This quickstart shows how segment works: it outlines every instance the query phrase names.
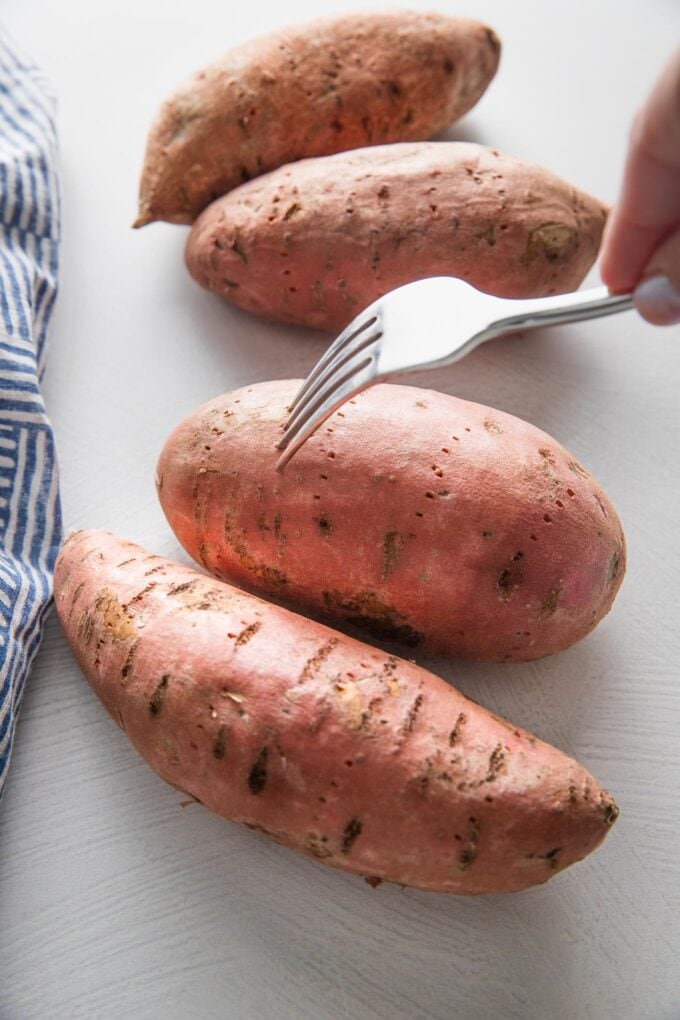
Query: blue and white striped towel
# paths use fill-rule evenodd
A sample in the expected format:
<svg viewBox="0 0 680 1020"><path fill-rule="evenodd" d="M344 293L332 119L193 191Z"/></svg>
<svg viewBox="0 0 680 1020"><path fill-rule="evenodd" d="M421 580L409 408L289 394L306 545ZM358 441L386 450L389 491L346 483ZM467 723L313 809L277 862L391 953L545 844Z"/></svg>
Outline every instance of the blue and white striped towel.
<svg viewBox="0 0 680 1020"><path fill-rule="evenodd" d="M56 295L59 233L59 202L53 94L40 70L17 49L0 27L0 798L7 772L18 711L26 676L40 643L43 621L50 603L52 571L61 536L61 518L53 431L46 415L39 384L44 365L47 326Z"/></svg>

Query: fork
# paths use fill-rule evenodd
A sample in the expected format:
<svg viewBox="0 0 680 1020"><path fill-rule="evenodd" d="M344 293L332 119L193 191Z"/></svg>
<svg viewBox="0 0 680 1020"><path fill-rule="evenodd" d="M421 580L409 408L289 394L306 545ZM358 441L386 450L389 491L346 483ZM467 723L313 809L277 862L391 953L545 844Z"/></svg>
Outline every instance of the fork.
<svg viewBox="0 0 680 1020"><path fill-rule="evenodd" d="M323 422L346 401L370 386L405 372L447 366L459 360L483 342L513 331L596 318L632 309L633 303L631 294L610 295L605 286L568 294L534 299L502 299L480 292L462 280L449 277L431 277L398 287L371 304L344 329L311 371L295 397L278 448L284 451L275 465L279 471Z"/></svg>

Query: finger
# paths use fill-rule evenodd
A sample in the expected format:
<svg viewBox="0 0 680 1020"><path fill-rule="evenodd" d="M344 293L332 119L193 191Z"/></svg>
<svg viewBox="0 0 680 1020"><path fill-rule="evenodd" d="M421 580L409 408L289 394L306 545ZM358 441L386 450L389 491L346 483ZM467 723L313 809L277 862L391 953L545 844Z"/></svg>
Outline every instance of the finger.
<svg viewBox="0 0 680 1020"><path fill-rule="evenodd" d="M680 152L678 148L680 140L680 46L671 56L643 106L641 113L633 124L631 142L655 158L659 163L676 169L680 168Z"/></svg>
<svg viewBox="0 0 680 1020"><path fill-rule="evenodd" d="M675 171L639 149L631 152L626 171L620 201L611 214L604 233L600 269L603 281L614 292L630 290L640 278L653 252L680 221L680 164Z"/></svg>
<svg viewBox="0 0 680 1020"><path fill-rule="evenodd" d="M614 291L630 290L639 279L652 253L680 222L680 49L669 62L634 122L620 197L609 219L602 245L601 271L604 282Z"/></svg>
<svg viewBox="0 0 680 1020"><path fill-rule="evenodd" d="M657 248L645 269L645 278L634 290L634 302L639 312L647 321L656 325L668 325L680 322L680 228Z"/></svg>

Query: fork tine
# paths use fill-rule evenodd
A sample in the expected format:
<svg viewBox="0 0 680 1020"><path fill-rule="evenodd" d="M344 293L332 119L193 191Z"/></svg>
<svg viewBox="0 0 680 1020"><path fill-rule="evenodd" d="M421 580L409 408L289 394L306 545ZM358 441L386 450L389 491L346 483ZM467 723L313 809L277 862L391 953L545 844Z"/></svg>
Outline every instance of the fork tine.
<svg viewBox="0 0 680 1020"><path fill-rule="evenodd" d="M315 381L297 403L284 427L286 432L293 427L297 419L305 411L318 395L341 371L357 355L377 342L382 336L382 332L378 330L370 330L367 334L365 330L355 338L356 342L348 341L343 348L338 351L335 357L328 362L325 369L317 376Z"/></svg>
<svg viewBox="0 0 680 1020"><path fill-rule="evenodd" d="M327 380L325 387L318 391L313 400L308 401L298 414L296 420L284 434L278 444L279 449L284 449L317 411L336 391L350 383L354 374L359 372L372 362L372 357L370 353L364 352L359 352L354 359L346 364L342 373Z"/></svg>
<svg viewBox="0 0 680 1020"><path fill-rule="evenodd" d="M301 386L290 407L291 414L300 400L327 365L341 349L375 323L377 315L371 313L373 308L369 307L353 320L337 337L319 360Z"/></svg>
<svg viewBox="0 0 680 1020"><path fill-rule="evenodd" d="M277 447L285 451L275 466L280 469L319 426L327 418L339 407L352 397L377 381L374 358L361 352L340 379L334 379L333 384L320 393L315 401L282 438Z"/></svg>

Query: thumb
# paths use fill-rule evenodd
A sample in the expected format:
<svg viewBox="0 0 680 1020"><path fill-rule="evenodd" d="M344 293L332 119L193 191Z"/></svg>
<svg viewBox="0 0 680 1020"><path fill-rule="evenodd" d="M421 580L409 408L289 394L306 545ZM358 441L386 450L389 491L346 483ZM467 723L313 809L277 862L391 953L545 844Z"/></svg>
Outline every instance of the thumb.
<svg viewBox="0 0 680 1020"><path fill-rule="evenodd" d="M633 293L634 303L641 316L649 322L656 325L669 325L680 322L680 228L672 234L658 247L645 266L645 277L636 287Z"/></svg>

